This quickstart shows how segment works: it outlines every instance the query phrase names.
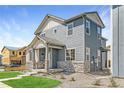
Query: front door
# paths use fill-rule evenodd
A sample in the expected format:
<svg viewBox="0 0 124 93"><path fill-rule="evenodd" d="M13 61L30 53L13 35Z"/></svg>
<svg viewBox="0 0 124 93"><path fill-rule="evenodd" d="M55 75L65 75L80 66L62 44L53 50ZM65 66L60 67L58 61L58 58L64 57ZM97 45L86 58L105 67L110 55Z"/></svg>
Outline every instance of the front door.
<svg viewBox="0 0 124 93"><path fill-rule="evenodd" d="M58 55L58 50L56 49L52 49L52 68L57 68Z"/></svg>

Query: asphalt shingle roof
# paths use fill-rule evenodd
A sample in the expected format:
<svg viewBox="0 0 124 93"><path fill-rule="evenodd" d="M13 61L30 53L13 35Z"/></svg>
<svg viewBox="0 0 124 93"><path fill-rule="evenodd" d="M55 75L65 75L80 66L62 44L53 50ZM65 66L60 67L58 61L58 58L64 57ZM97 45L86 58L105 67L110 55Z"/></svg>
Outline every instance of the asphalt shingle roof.
<svg viewBox="0 0 124 93"><path fill-rule="evenodd" d="M8 46L3 46L6 48L10 50L16 50L20 49L20 47L16 47Z"/></svg>

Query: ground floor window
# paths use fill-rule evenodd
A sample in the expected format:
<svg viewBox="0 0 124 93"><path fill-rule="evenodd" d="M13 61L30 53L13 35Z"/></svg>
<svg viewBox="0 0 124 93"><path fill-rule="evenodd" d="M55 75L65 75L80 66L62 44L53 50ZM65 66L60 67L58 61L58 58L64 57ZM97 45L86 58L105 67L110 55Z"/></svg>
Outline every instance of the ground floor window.
<svg viewBox="0 0 124 93"><path fill-rule="evenodd" d="M90 48L86 47L86 61L90 61Z"/></svg>
<svg viewBox="0 0 124 93"><path fill-rule="evenodd" d="M97 68L99 64L100 61L101 63L101 51L99 49L97 52Z"/></svg>
<svg viewBox="0 0 124 93"><path fill-rule="evenodd" d="M66 60L69 61L75 60L75 49L67 49L66 52Z"/></svg>
<svg viewBox="0 0 124 93"><path fill-rule="evenodd" d="M32 51L30 49L29 54L29 60L32 61Z"/></svg>

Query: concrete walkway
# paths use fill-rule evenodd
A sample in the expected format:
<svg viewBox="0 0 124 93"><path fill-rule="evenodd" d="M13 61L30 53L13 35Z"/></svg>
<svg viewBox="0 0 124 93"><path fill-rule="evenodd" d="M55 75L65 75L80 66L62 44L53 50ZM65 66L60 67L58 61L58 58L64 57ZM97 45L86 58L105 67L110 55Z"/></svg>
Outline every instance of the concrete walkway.
<svg viewBox="0 0 124 93"><path fill-rule="evenodd" d="M13 88L1 82L0 83L0 88Z"/></svg>

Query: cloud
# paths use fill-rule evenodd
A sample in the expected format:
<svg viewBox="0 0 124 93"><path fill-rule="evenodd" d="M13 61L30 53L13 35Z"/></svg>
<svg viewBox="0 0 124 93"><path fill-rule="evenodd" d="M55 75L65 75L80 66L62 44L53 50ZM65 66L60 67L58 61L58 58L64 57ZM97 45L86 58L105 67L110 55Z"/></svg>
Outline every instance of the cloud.
<svg viewBox="0 0 124 93"><path fill-rule="evenodd" d="M4 23L2 23L4 27L8 30L12 29L11 28L11 26L9 25L10 24L5 21L2 22Z"/></svg>
<svg viewBox="0 0 124 93"><path fill-rule="evenodd" d="M2 50L3 46L7 46L6 45L8 46L21 47L25 46L29 44L29 41L23 39L19 37L13 36L11 33L7 32L3 32L5 33L1 33L0 38L0 50Z"/></svg>
<svg viewBox="0 0 124 93"><path fill-rule="evenodd" d="M14 18L9 19L11 20L11 24L16 31L20 31L21 30L21 26L16 22Z"/></svg>
<svg viewBox="0 0 124 93"><path fill-rule="evenodd" d="M23 8L19 11L17 11L17 14L22 17L28 17L29 15L28 11L24 8Z"/></svg>

